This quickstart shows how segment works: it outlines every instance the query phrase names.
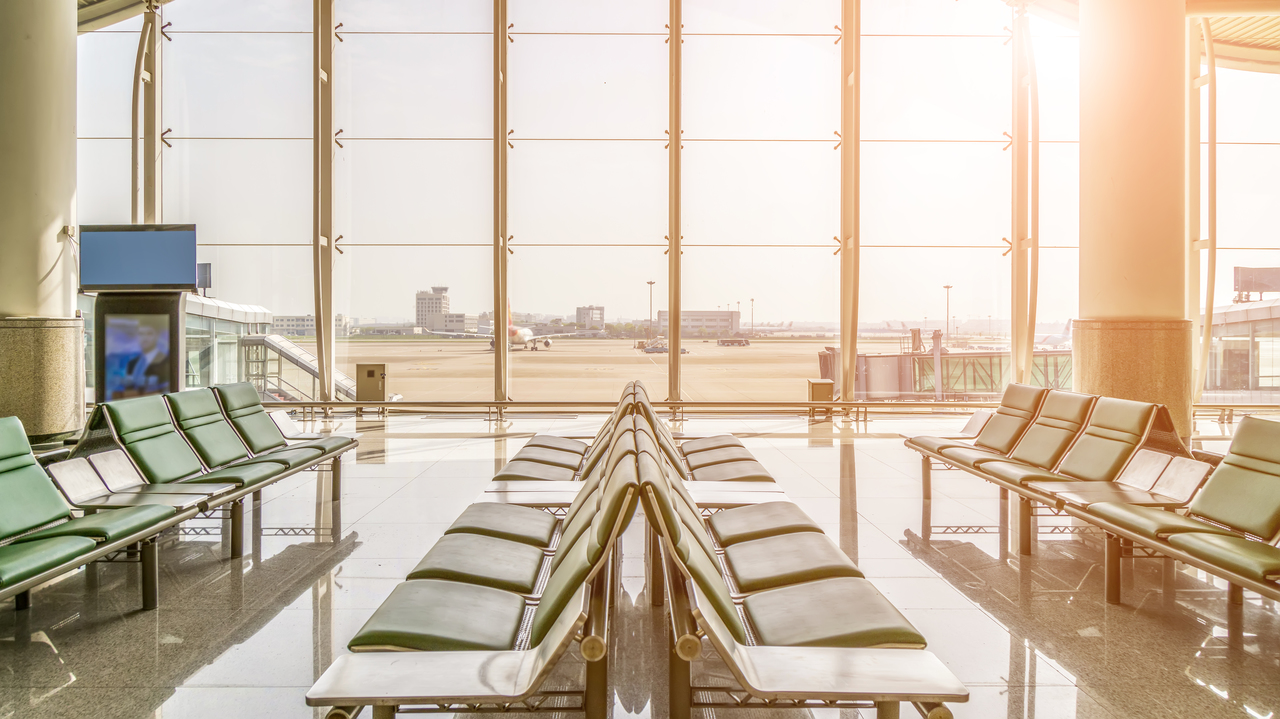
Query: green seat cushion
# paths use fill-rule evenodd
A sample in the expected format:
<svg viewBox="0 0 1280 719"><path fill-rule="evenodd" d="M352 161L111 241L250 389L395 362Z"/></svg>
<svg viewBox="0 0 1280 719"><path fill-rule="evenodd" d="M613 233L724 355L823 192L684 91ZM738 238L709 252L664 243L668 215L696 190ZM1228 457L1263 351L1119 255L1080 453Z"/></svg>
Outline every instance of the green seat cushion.
<svg viewBox="0 0 1280 719"><path fill-rule="evenodd" d="M85 537L104 542L116 541L160 524L173 517L177 513L173 507L160 505L146 505L104 511L81 517L39 531L22 538L20 542L33 541L50 537L64 537L68 536Z"/></svg>
<svg viewBox="0 0 1280 719"><path fill-rule="evenodd" d="M1242 537L1200 533L1183 533L1168 537L1169 543L1195 557L1232 572L1259 581L1273 581L1280 577L1280 548Z"/></svg>
<svg viewBox="0 0 1280 719"><path fill-rule="evenodd" d="M758 461L744 461L728 462L701 468L692 472L692 479L696 481L748 481L773 482L774 478Z"/></svg>
<svg viewBox="0 0 1280 719"><path fill-rule="evenodd" d="M1123 503L1102 502L1089 505L1086 510L1090 514L1109 521L1118 526L1152 539L1161 538L1178 533L1195 532L1231 535L1229 530L1219 528L1201 521L1158 508L1137 506Z"/></svg>
<svg viewBox="0 0 1280 719"><path fill-rule="evenodd" d="M1152 492L1119 486L1096 486L1100 485L1109 485L1113 483L1077 483L1080 487L1075 491L1058 492L1053 497L1067 504L1086 507L1098 503L1123 503L1133 505L1171 509L1183 506L1186 501Z"/></svg>
<svg viewBox="0 0 1280 719"><path fill-rule="evenodd" d="M1008 457L995 451L978 447L949 447L941 449L939 453L947 463L972 468L984 462L999 461L1008 461Z"/></svg>
<svg viewBox="0 0 1280 719"><path fill-rule="evenodd" d="M744 447L726 447L686 455L686 460L689 466L693 470L727 462L755 461L754 455Z"/></svg>
<svg viewBox="0 0 1280 719"><path fill-rule="evenodd" d="M927 451L938 455L944 448L973 448L972 443L952 438L947 438L931 436L917 436L905 440L904 443L908 448Z"/></svg>
<svg viewBox="0 0 1280 719"><path fill-rule="evenodd" d="M481 585L522 594L532 594L545 555L542 550L534 546L478 534L455 533L442 536L405 579L440 579Z"/></svg>
<svg viewBox="0 0 1280 719"><path fill-rule="evenodd" d="M263 462L254 464L234 466L218 470L183 481L188 484L219 483L231 483L240 486L250 486L265 483L279 476L287 471L285 465L275 462Z"/></svg>
<svg viewBox="0 0 1280 719"><path fill-rule="evenodd" d="M717 435L710 437L685 441L679 447L681 452L687 456L696 453L730 447L743 447L742 442L736 437L732 435Z"/></svg>
<svg viewBox="0 0 1280 719"><path fill-rule="evenodd" d="M445 531L446 535L457 533L478 534L521 543L540 548L548 547L552 540L557 522L556 517L550 513L522 506L484 502L469 505L451 526Z"/></svg>
<svg viewBox="0 0 1280 719"><path fill-rule="evenodd" d="M863 577L861 571L825 534L812 532L799 532L734 544L724 549L727 565L741 592L750 593L773 588L834 577Z"/></svg>
<svg viewBox="0 0 1280 719"><path fill-rule="evenodd" d="M275 448L285 446L286 440L277 426L262 407L258 391L252 384L246 382L227 385L221 385L214 388L226 415L242 439L247 444L254 454L259 454Z"/></svg>
<svg viewBox="0 0 1280 719"><path fill-rule="evenodd" d="M1090 417L1090 411L1096 400L1095 396L1058 390L1048 392L1036 418L1009 455L1012 460L1046 469L1052 469L1062 457Z"/></svg>
<svg viewBox="0 0 1280 719"><path fill-rule="evenodd" d="M758 593L745 598L744 608L756 630L760 644L774 646L834 647L900 647L923 648L927 641L904 616L866 579L844 577L811 582Z"/></svg>
<svg viewBox="0 0 1280 719"><path fill-rule="evenodd" d="M319 449L323 455L355 446L357 442L354 438L338 435L309 440L289 445L289 449L310 448Z"/></svg>
<svg viewBox="0 0 1280 719"><path fill-rule="evenodd" d="M1154 404L1100 396L1095 405L1087 426L1057 467L1057 471L1069 478L1093 481L1112 481L1117 477L1143 437L1156 409Z"/></svg>
<svg viewBox="0 0 1280 719"><path fill-rule="evenodd" d="M125 449L148 481L154 483L167 483L195 475L204 470L199 458L179 433L170 416L168 408L162 396L157 395L105 403L103 407Z"/></svg>
<svg viewBox="0 0 1280 719"><path fill-rule="evenodd" d="M321 450L313 447L294 446L270 451L239 463L233 466L239 466L264 461L276 462L284 465L291 469L308 466L315 463L318 458L324 454Z"/></svg>
<svg viewBox="0 0 1280 719"><path fill-rule="evenodd" d="M249 454L244 444L223 415L213 390L205 388L172 393L165 396L179 429L194 448L206 466L216 467L228 464L247 458Z"/></svg>
<svg viewBox="0 0 1280 719"><path fill-rule="evenodd" d="M1042 403L1047 390L1027 385L1009 384L1003 395L1000 405L975 439L974 445L1006 454L1012 450L1034 418Z"/></svg>
<svg viewBox="0 0 1280 719"><path fill-rule="evenodd" d="M97 544L92 538L78 536L63 536L34 541L20 542L0 547L0 587L10 587L93 551Z"/></svg>
<svg viewBox="0 0 1280 719"><path fill-rule="evenodd" d="M526 446L519 450L511 460L516 461L527 461L560 467L576 471L582 463L582 455L572 452L567 452L551 448Z"/></svg>
<svg viewBox="0 0 1280 719"><path fill-rule="evenodd" d="M1190 513L1268 540L1280 532L1280 423L1248 416L1239 424L1227 453L1189 505Z"/></svg>
<svg viewBox="0 0 1280 719"><path fill-rule="evenodd" d="M711 515L708 521L711 531L721 546L725 547L747 541L796 532L822 532L821 528L793 502L775 501L724 510Z"/></svg>
<svg viewBox="0 0 1280 719"><path fill-rule="evenodd" d="M1010 483L1019 485L1035 481L1068 481L1072 479L1040 468L1020 463L1004 461L983 462L980 467L981 472Z"/></svg>
<svg viewBox="0 0 1280 719"><path fill-rule="evenodd" d="M0 422L0 538L15 536L69 516L69 507L49 477L39 465L30 448L21 422L16 417L1 417Z"/></svg>
<svg viewBox="0 0 1280 719"><path fill-rule="evenodd" d="M588 449L587 443L578 440L550 435L536 435L526 443L525 447L543 447L556 450L576 453L580 456L585 455Z"/></svg>
<svg viewBox="0 0 1280 719"><path fill-rule="evenodd" d="M524 611L525 601L520 595L483 586L438 580L411 580L397 586L348 644L350 651L376 651L391 648L428 651L508 650L513 648Z"/></svg>
<svg viewBox="0 0 1280 719"><path fill-rule="evenodd" d="M536 462L514 460L509 462L492 478L496 481L529 480L564 481L572 481L575 476L575 470Z"/></svg>

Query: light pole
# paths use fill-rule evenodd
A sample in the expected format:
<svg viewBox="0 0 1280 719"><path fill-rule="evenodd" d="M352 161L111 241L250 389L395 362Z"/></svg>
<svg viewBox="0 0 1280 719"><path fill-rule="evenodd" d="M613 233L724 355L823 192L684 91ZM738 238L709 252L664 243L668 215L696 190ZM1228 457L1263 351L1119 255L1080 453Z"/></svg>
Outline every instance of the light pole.
<svg viewBox="0 0 1280 719"><path fill-rule="evenodd" d="M653 302L653 286L656 281L647 281L650 290L649 315L648 325L646 329L646 339L647 341L651 339L652 322L653 312L652 308Z"/></svg>
<svg viewBox="0 0 1280 719"><path fill-rule="evenodd" d="M953 286L949 285L945 285L944 288L946 291L946 313L944 316L944 321L946 324L946 328L944 332L944 340L945 340L950 338L951 330L949 304L949 293Z"/></svg>
<svg viewBox="0 0 1280 719"><path fill-rule="evenodd" d="M751 336L754 337L754 298L750 298L751 308Z"/></svg>

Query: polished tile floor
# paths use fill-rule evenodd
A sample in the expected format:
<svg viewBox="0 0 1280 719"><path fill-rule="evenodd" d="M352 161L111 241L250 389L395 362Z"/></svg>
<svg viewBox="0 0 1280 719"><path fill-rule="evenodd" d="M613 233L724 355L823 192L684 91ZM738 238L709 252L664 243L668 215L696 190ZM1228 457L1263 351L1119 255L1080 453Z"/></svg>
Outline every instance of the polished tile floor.
<svg viewBox="0 0 1280 719"><path fill-rule="evenodd" d="M112 564L69 576L36 592L33 610L17 613L11 600L0 605L0 717L182 718L323 716L303 703L304 693L376 607L482 488L494 471L535 431L577 436L594 434L601 416L519 416L500 427L484 418L338 418L317 428L360 436L361 446L344 464L341 503L331 502L328 472L307 472L266 490L263 503L251 512L247 557L229 561L217 519L191 523L162 546L161 610L143 613L139 607L136 565ZM903 448L897 432L955 431L965 418L881 419L845 430L799 418L690 419L674 429L693 435L736 432L785 488L925 634L933 650L971 690L970 704L954 706L956 716L978 718L1273 717L1280 708L1280 612L1251 593L1242 609L1229 610L1222 584L1180 566L1166 574L1161 560L1140 560L1119 606L1103 604L1099 546L1091 535L1051 533L1046 519L1033 561L1000 551L1011 541L996 488L955 471L935 471L935 499L921 502L918 456ZM614 716L666 717L666 623L648 608L640 520L625 535L611 674ZM1212 436L1231 429L1204 422L1197 430ZM810 712L818 719L837 719L834 709ZM706 661L698 671L719 674L715 661Z"/></svg>

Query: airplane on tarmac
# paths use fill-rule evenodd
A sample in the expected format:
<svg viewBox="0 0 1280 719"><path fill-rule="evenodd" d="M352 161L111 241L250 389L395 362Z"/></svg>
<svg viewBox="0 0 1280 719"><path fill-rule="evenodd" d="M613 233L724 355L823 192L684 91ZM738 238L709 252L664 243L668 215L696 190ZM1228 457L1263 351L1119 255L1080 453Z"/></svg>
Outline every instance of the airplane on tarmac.
<svg viewBox="0 0 1280 719"><path fill-rule="evenodd" d="M507 335L509 346L514 349L526 349L537 352L540 341L545 349L550 349L553 338L572 336L574 332L540 335L534 335L532 328L515 326L511 319L511 314L509 310L508 315ZM490 339L490 349L495 349L495 334L467 333L449 333L430 331L430 334L456 339Z"/></svg>
<svg viewBox="0 0 1280 719"><path fill-rule="evenodd" d="M1068 321L1065 334L1049 335L1036 335L1033 343L1038 346L1046 346L1056 348L1071 347L1072 335L1071 321Z"/></svg>

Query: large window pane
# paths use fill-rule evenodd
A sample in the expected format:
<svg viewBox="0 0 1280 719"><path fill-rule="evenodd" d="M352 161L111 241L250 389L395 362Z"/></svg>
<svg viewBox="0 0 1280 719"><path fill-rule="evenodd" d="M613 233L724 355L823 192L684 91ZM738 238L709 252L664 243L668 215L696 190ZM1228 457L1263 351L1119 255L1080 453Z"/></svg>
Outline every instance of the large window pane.
<svg viewBox="0 0 1280 719"><path fill-rule="evenodd" d="M131 116L132 82L140 32L97 33L82 35L77 42L77 132L80 137L117 138L131 138Z"/></svg>
<svg viewBox="0 0 1280 719"><path fill-rule="evenodd" d="M808 0L804 2L789 2L785 0L753 0L746 2L739 0L688 0L682 4L685 33L836 33L833 26L841 21L840 0Z"/></svg>
<svg viewBox="0 0 1280 719"><path fill-rule="evenodd" d="M312 288L312 251L310 247L244 247L210 246L202 244L197 251L197 262L212 264L213 287L208 292L208 297L237 304L256 305L266 308L275 315L298 315L315 314Z"/></svg>
<svg viewBox="0 0 1280 719"><path fill-rule="evenodd" d="M1011 10L1003 3L968 0L865 0L862 5L862 30L864 34L970 35L979 34L998 35L1007 33L1002 28L1010 23Z"/></svg>
<svg viewBox="0 0 1280 719"><path fill-rule="evenodd" d="M164 198L166 223L197 223L200 244L311 244L312 220L311 142L307 140L175 140L172 148L165 149Z"/></svg>
<svg viewBox="0 0 1280 719"><path fill-rule="evenodd" d="M459 32L492 33L492 2L488 0L344 0L335 7L336 19L343 24L344 35L348 38L359 32L398 33L429 32Z"/></svg>
<svg viewBox="0 0 1280 719"><path fill-rule="evenodd" d="M978 320L1005 321L1005 333L1010 315L1010 260L997 249L984 250L924 248L864 248L862 252L862 277L859 312L864 321L891 321L895 328L903 321L909 327L921 327L929 329L945 329L949 295L943 286L951 284L949 310L956 323Z"/></svg>
<svg viewBox="0 0 1280 719"><path fill-rule="evenodd" d="M76 207L79 224L128 224L131 220L130 192L131 186L131 159L130 142L126 140L90 140L82 139L77 142L77 186Z"/></svg>
<svg viewBox="0 0 1280 719"><path fill-rule="evenodd" d="M335 155L335 225L347 244L421 243L440 244L492 244L492 150L491 141L401 141L361 140L347 142Z"/></svg>
<svg viewBox="0 0 1280 719"><path fill-rule="evenodd" d="M626 382L638 378L647 384L656 396L665 396L667 354L645 354L635 347L636 339L643 339L649 313L651 291L653 316L667 307L667 259L659 248L607 247L540 248L519 247L509 263L511 310L535 335L569 333L580 329L563 326L576 321L578 307L602 307L609 336L601 338L552 338L550 349L539 343L538 351L511 350L511 397L527 401L578 400L615 401Z"/></svg>
<svg viewBox="0 0 1280 719"><path fill-rule="evenodd" d="M174 24L173 31L205 31L310 32L312 28L312 2L308 0L183 0L163 6L165 20Z"/></svg>
<svg viewBox="0 0 1280 719"><path fill-rule="evenodd" d="M512 33L543 32L597 32L641 32L664 33L669 16L669 3L658 0L645 0L638 2L604 3L597 0L522 0L509 4L508 17L513 24Z"/></svg>

